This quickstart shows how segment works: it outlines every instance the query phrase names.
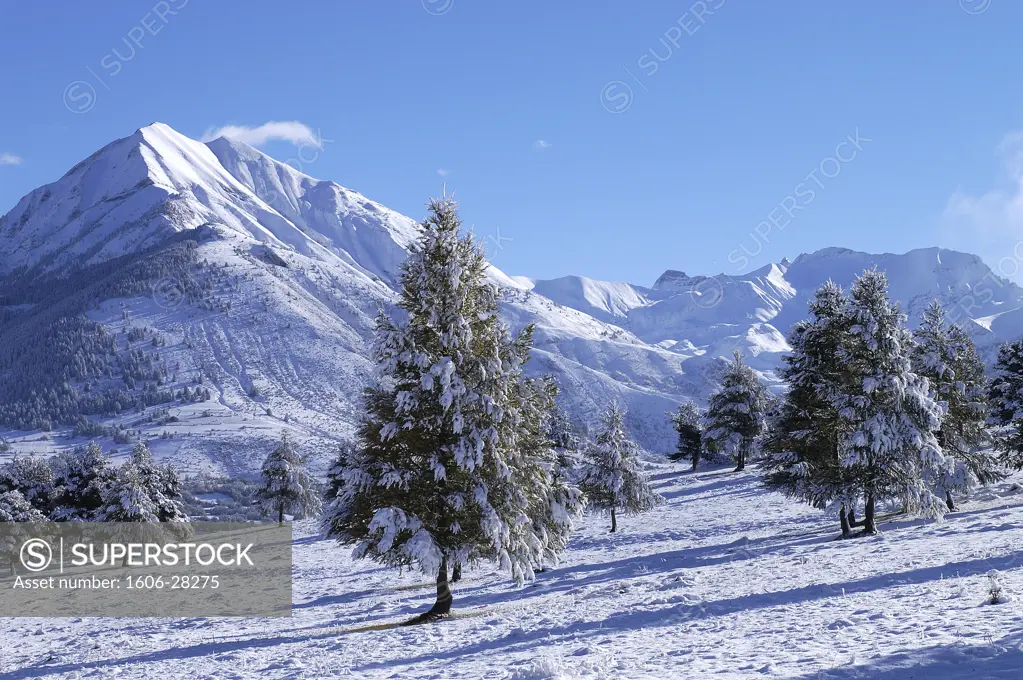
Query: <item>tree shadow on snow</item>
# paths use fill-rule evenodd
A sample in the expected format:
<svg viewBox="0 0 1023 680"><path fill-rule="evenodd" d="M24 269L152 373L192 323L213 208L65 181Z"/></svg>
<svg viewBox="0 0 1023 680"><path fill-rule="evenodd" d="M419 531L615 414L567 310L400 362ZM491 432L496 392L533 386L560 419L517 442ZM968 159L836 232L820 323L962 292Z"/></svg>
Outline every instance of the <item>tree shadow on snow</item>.
<svg viewBox="0 0 1023 680"><path fill-rule="evenodd" d="M716 492L753 491L765 491L762 481L759 477L741 473L736 473L731 470L723 470L710 473L704 473L681 480L690 483L682 485L674 495L679 496L692 496L706 502L709 496L714 497L722 494Z"/></svg>
<svg viewBox="0 0 1023 680"><path fill-rule="evenodd" d="M665 499L673 501L681 498L673 505L681 505L687 503L705 503L711 500L706 497L692 497L693 493L692 489L686 488L676 490L667 492L660 492ZM753 495L765 493L764 489L752 488L736 488L731 490L721 491L713 494L712 498L719 498L725 496L736 496Z"/></svg>
<svg viewBox="0 0 1023 680"><path fill-rule="evenodd" d="M612 561L557 567L538 574L536 581L520 591L515 601L520 602L532 595L545 595L561 592L581 590L607 583L624 583L630 579L649 577L667 573L678 574L681 570L701 568L717 564L753 559L766 555L792 550L802 545L830 542L832 538L829 532L819 530L796 534L762 537L754 539L740 538L727 543L668 551L645 555L631 555ZM506 593L498 592L472 594L490 586L483 586L461 590L456 603L459 607L472 607L489 605L506 599Z"/></svg>
<svg viewBox="0 0 1023 680"><path fill-rule="evenodd" d="M157 663L203 657L211 657L236 652L270 648L280 645L296 644L318 639L337 639L337 644L331 649L344 649L349 643L344 638L351 634L397 628L399 623L406 620L413 614L422 612L423 606L415 607L405 606L400 613L392 612L382 616L344 624L346 628L337 623L292 630L290 634L225 640L223 635L219 641L203 642L198 644L153 651L124 657L55 665L42 665L3 672L2 677L6 680L21 680L101 669L132 668L140 664ZM118 673L106 669L101 677L121 677Z"/></svg>
<svg viewBox="0 0 1023 680"><path fill-rule="evenodd" d="M576 640L594 635L674 625L778 606L787 606L829 597L839 592L862 593L899 585L924 583L957 571L982 573L1015 562L1017 555L1000 558L970 560L838 583L818 584L787 590L695 603L682 600L650 609L633 609L612 614L601 620L579 621L556 627L542 627L528 631L516 630L501 638L407 658L377 662L358 667L355 671L403 666L461 658L483 653L515 651L545 644L552 639L565 638ZM62 673L177 660L294 643L385 627L418 609L406 605L401 612L348 624L361 627L346 631L330 626L324 627L321 632L206 643L145 653L122 658L63 665L48 665L11 671L4 677L20 680ZM984 652L988 647L937 647L918 666L928 672L918 677L981 680L1018 679L1023 657L1016 642L1009 651ZM756 542L739 540L730 544L653 555L616 562L555 570L551 575L602 571L589 578L571 580L553 589L571 589L606 581L616 581L695 565L684 557L699 558L692 552L712 553L740 543L744 550ZM874 665L825 672L833 675L808 675L803 680L820 677L847 680L862 678L901 680L907 677L905 667L890 671ZM485 596L459 598L459 609L506 599L506 595L495 593ZM916 658L907 654L890 657L888 663L902 661L913 662ZM792 545L784 542L778 546L768 546L756 554ZM656 559L669 566L658 570ZM521 597L509 605L525 604ZM344 639L338 639L338 647L345 645ZM551 587L539 591L544 594L551 592Z"/></svg>
<svg viewBox="0 0 1023 680"><path fill-rule="evenodd" d="M682 600L648 610L636 609L615 613L601 620L580 622L528 631L519 630L497 640L486 640L445 652L434 652L416 657L380 662L360 667L361 670L386 667L407 666L422 662L459 658L487 652L518 651L561 638L576 640L594 635L676 625L682 622L709 619L759 609L797 604L834 596L843 591L847 594L869 592L897 585L916 584L939 579L957 570L982 572L992 568L999 568L1002 561L1008 562L1015 558L1008 557L1000 559L964 561L840 583L822 583L789 590L746 595L734 598L694 603ZM836 676L842 680L849 678L888 678L901 680L907 677L903 671L889 676L866 675ZM573 587L606 580L622 580L623 574L618 569L616 574L571 584ZM945 680L941 675L921 675L936 680ZM632 574L632 576L649 575L648 571ZM1004 676L1019 680L1018 665L1015 676ZM971 676L949 675L949 679ZM977 680L990 676L976 675Z"/></svg>

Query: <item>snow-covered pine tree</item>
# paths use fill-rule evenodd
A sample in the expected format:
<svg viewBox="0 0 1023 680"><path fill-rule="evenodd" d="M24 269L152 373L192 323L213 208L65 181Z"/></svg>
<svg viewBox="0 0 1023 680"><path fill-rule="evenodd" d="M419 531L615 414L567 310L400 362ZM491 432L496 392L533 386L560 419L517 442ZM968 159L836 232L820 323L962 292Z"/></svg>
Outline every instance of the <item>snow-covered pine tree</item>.
<svg viewBox="0 0 1023 680"><path fill-rule="evenodd" d="M551 438L551 419L557 413L556 400L559 389L554 377L548 376L543 378L522 380L518 383L516 405L520 415L518 446L510 462L519 472L517 483L527 488L535 487L545 489L543 494L526 494L531 504L526 514L533 521L533 531L541 546L535 567L542 571L549 563L556 564L560 553L566 548L571 533L565 527L570 527L581 514L585 505L585 499L581 491L569 481L560 456L568 450L558 448L558 444L574 445L571 441L557 442ZM528 345L521 348L523 363L528 357Z"/></svg>
<svg viewBox="0 0 1023 680"><path fill-rule="evenodd" d="M91 442L87 446L79 447L70 452L60 452L52 459L54 495L54 508L49 517L55 521L87 521L96 519L104 504L103 498L104 490L113 480L116 472L109 466L109 461L98 444Z"/></svg>
<svg viewBox="0 0 1023 680"><path fill-rule="evenodd" d="M580 486L586 495L588 506L610 514L612 534L617 530L617 510L630 514L645 512L663 502L663 498L652 489L648 477L641 471L638 456L638 446L627 437L624 425L624 412L617 402L612 402L601 416L602 426L593 444L589 446L585 453L587 461Z"/></svg>
<svg viewBox="0 0 1023 680"><path fill-rule="evenodd" d="M481 247L469 236L461 235L456 203L448 198L431 202L421 239L402 268L400 298L394 320L380 314L373 352L378 364L378 384L366 392L366 411L360 427L355 457L341 475L343 487L324 515L324 533L342 543L356 543L354 554L394 566L415 566L437 578L437 600L432 609L412 622L433 620L449 613L452 601L448 580L449 565L492 560L509 570L518 582L533 576L535 568L563 547L574 521L573 510L559 506L559 493L546 455L536 456L534 408L541 411L546 407L534 403L523 409L533 391L523 384L521 373L531 347L531 326L513 340L497 315L496 289L486 279L487 264Z"/></svg>
<svg viewBox="0 0 1023 680"><path fill-rule="evenodd" d="M552 409L547 420L546 432L557 454L558 464L558 474L569 480L577 464L582 440L580 434L568 415L562 408L555 404Z"/></svg>
<svg viewBox="0 0 1023 680"><path fill-rule="evenodd" d="M53 473L48 460L44 458L16 456L12 461L0 468L0 493L7 491L17 491L36 509L45 515L53 510L54 492Z"/></svg>
<svg viewBox="0 0 1023 680"><path fill-rule="evenodd" d="M792 351L783 358L782 376L788 385L788 389L772 417L762 445L767 455L763 463L766 486L821 509L837 505L843 536L851 535L851 522L847 514L854 506L857 495L851 478L855 470L841 466L839 415L833 400L844 388L847 377L837 355L846 339L849 325L845 312L848 300L841 287L829 280L818 289L808 304L809 318L795 325L787 338Z"/></svg>
<svg viewBox="0 0 1023 680"><path fill-rule="evenodd" d="M0 494L0 522L39 522L46 521L46 517L31 505L25 497L19 491L5 491Z"/></svg>
<svg viewBox="0 0 1023 680"><path fill-rule="evenodd" d="M170 466L160 466L156 464L147 445L140 441L135 444L129 459L113 472L101 489L102 506L93 516L100 521L127 523L187 522L188 518L180 503L181 487L176 471ZM101 459L92 457L92 465L106 465L105 461L98 463Z"/></svg>
<svg viewBox="0 0 1023 680"><path fill-rule="evenodd" d="M0 493L0 523L44 522L47 518L37 509L17 490L10 490ZM11 576L15 576L15 560L19 558L20 548L26 535L19 527L7 527L0 538L0 558L8 562Z"/></svg>
<svg viewBox="0 0 1023 680"><path fill-rule="evenodd" d="M996 437L996 444L1001 453L1001 460L1003 464L1014 469L1023 469L1023 338L1010 343L1003 344L1000 348L995 368L995 376L990 385L989 392L992 424L999 428Z"/></svg>
<svg viewBox="0 0 1023 680"><path fill-rule="evenodd" d="M256 501L264 512L277 518L279 524L283 524L285 513L307 516L319 513L322 501L314 479L306 469L306 459L300 455L292 438L285 432L276 448L266 457L261 469L261 483L256 493Z"/></svg>
<svg viewBox="0 0 1023 680"><path fill-rule="evenodd" d="M357 454L356 444L351 441L345 440L338 443L337 452L334 460L327 472L327 482L324 495L324 501L328 504L340 495L344 485L344 473L356 458Z"/></svg>
<svg viewBox="0 0 1023 680"><path fill-rule="evenodd" d="M740 353L735 351L732 361L726 367L723 374L721 388L712 395L706 417L705 438L713 443L719 452L729 454L737 464L736 471L743 470L766 426L765 417L768 403L767 392L752 369L745 364Z"/></svg>
<svg viewBox="0 0 1023 680"><path fill-rule="evenodd" d="M943 497L935 496L935 490L955 469L955 460L945 456L935 436L941 422L942 407L929 396L927 380L913 372L910 358L913 346L912 336L905 325L906 317L888 298L887 275L874 269L865 271L854 283L846 309L849 330L838 355L845 374L843 389L832 399L839 412L840 449L843 467L856 471L851 483L865 498L864 532L874 534L876 504L885 499L901 501L909 511L918 511L930 516L940 516L946 509Z"/></svg>
<svg viewBox="0 0 1023 680"><path fill-rule="evenodd" d="M960 326L947 324L944 311L936 299L925 311L921 324L914 333L915 345L912 356L913 371L929 380L932 397L945 406L940 428L935 435L944 453L958 461L954 474L939 482L939 491L944 490L948 509L955 510L952 492L966 492L978 484L987 484L1005 477L995 457L986 447L991 442L986 423L988 410L984 366L973 342Z"/></svg>
<svg viewBox="0 0 1023 680"><path fill-rule="evenodd" d="M157 465L147 445L140 441L135 444L129 460L125 465L133 465L142 482L145 492L153 502L158 521L163 522L189 521L180 503L181 485L176 470L170 465L161 466Z"/></svg>
<svg viewBox="0 0 1023 680"><path fill-rule="evenodd" d="M702 414L697 406L692 402L682 402L676 411L669 413L673 427L678 435L676 450L668 455L669 459L676 461L689 460L692 465L692 470L696 470L700 461L703 445L703 437Z"/></svg>
<svg viewBox="0 0 1023 680"><path fill-rule="evenodd" d="M129 460L117 468L114 478L104 489L103 498L103 506L98 515L98 521L122 523L155 523L160 521L158 516L159 508L156 501L151 497L148 481L141 470Z"/></svg>

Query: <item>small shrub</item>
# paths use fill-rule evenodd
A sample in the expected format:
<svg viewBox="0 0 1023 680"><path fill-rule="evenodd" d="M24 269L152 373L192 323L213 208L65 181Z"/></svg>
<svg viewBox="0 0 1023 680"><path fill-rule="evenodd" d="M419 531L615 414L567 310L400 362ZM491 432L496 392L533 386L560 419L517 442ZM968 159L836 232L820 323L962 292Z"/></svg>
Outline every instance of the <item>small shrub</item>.
<svg viewBox="0 0 1023 680"><path fill-rule="evenodd" d="M989 582L988 599L988 603L993 605L1011 602L1011 598L1001 582L1001 573L996 570L991 570L987 575Z"/></svg>

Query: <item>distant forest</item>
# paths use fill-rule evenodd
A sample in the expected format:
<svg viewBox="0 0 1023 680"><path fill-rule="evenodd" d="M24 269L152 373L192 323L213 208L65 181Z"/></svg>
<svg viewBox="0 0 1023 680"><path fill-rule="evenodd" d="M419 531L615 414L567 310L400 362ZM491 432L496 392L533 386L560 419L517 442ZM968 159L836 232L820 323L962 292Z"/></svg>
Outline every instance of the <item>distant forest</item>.
<svg viewBox="0 0 1023 680"><path fill-rule="evenodd" d="M156 247L59 274L21 269L0 278L0 425L26 430L49 430L57 426L74 426L81 436L116 435L89 420L88 416L114 417L123 412L176 401L200 401L211 398L209 390L200 385L174 389L175 375L154 350L165 342L157 331L134 326L119 338L85 315L106 299L150 296L157 281L173 280L183 303L200 304L210 297L222 272L198 259L198 243L213 236L213 230L203 226L173 235Z"/></svg>

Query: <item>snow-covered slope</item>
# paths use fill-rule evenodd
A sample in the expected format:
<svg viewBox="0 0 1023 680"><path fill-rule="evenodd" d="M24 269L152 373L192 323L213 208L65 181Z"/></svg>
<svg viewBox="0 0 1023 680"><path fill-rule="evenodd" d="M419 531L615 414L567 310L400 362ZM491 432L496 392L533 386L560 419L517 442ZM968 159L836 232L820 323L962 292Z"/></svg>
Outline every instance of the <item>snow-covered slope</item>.
<svg viewBox="0 0 1023 680"><path fill-rule="evenodd" d="M434 584L421 574L351 559L351 550L321 539L311 521L295 526L292 617L271 619L0 618L0 675L13 680L73 678L289 680L335 678L574 680L752 679L833 680L1018 680L1023 666L1023 628L1018 599L1023 593L1023 565L1017 537L1023 522L1019 477L978 494L940 524L885 515L876 536L837 542L837 521L762 488L758 471L705 470L691 475L680 464L654 467L655 486L668 502L643 516L620 518L618 533L609 535L607 518L590 514L572 539L561 563L521 589L488 564L470 568L454 587L454 617L434 625L405 627L394 625L428 608L434 598ZM990 606L988 572L996 569L1015 601Z"/></svg>
<svg viewBox="0 0 1023 680"><path fill-rule="evenodd" d="M347 261L393 283L410 245L415 241L418 231L416 222L335 183L313 179L240 142L220 138L208 143L209 147L229 173L299 229L310 239L328 248Z"/></svg>
<svg viewBox="0 0 1023 680"><path fill-rule="evenodd" d="M314 443L321 464L330 457L334 439L352 434L362 389L372 374L366 350L376 313L394 303L396 274L419 229L416 222L333 182L316 180L244 144L224 139L201 144L158 122L103 148L56 181L27 194L0 222L0 410L13 399L19 425L52 423L57 437L41 444L35 434L13 434L40 450L72 445L95 433L73 437L67 424L82 415L104 426L122 426L150 436L157 453L194 467L254 470L273 437L285 428ZM488 275L503 291L502 313L514 327L536 324L533 372L554 373L563 385L563 405L579 420L590 424L612 398L626 403L630 431L649 450L667 450L673 435L664 413L683 399L704 399L715 386L722 358L741 350L766 381L778 387L774 373L787 346L784 333L805 314L807 297L829 277L846 286L865 268L876 266L888 272L894 296L915 316L933 296L956 308L986 351L1023 332L1023 290L997 277L977 257L936 248L883 256L829 248L739 276L692 276L668 270L650 287L573 277L547 281L508 276L492 266ZM212 392L205 403L176 398L183 388L198 385ZM92 324L70 333L59 321L82 315ZM31 377L25 365L45 361L46 366ZM32 392L25 383L40 380L41 391Z"/></svg>

